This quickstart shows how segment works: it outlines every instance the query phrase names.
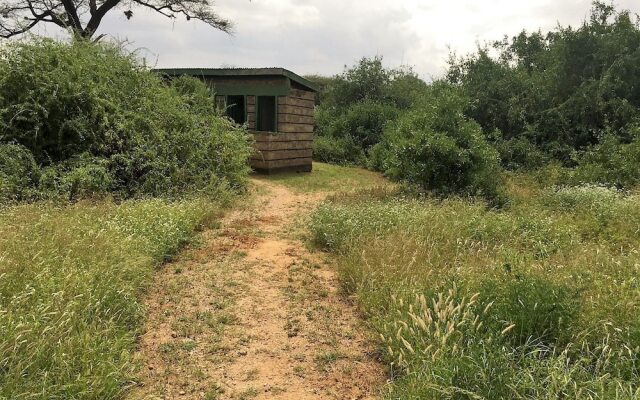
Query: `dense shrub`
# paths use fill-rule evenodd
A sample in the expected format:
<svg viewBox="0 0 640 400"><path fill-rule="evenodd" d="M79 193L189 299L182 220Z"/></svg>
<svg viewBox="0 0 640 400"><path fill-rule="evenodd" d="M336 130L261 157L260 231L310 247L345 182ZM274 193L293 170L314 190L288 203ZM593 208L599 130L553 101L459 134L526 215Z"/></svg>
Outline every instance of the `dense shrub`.
<svg viewBox="0 0 640 400"><path fill-rule="evenodd" d="M548 158L540 149L525 138L514 138L506 140L499 139L493 143L499 154L501 162L504 168L511 170L520 170L518 169L530 170L542 167L546 163Z"/></svg>
<svg viewBox="0 0 640 400"><path fill-rule="evenodd" d="M574 180L583 183L593 183L609 185L614 185L621 188L626 187L631 187L640 184L640 128L635 129L636 138L629 143L624 143L619 139L614 136L609 135L602 139L601 143L591 148L579 156L574 175Z"/></svg>
<svg viewBox="0 0 640 400"><path fill-rule="evenodd" d="M638 184L639 153L638 124L640 120L640 18L628 10L617 10L613 5L594 0L589 16L578 27L559 27L548 32L522 32L516 36L482 46L472 55L451 58L446 81L452 85L448 88L461 98L462 112L468 119L478 123L482 129L477 129L498 152L503 168L510 170L531 170L543 168L551 162L576 170L567 172L560 183L598 183L627 188ZM363 60L332 79L322 79L323 89L317 115L317 133L328 137L318 148L334 148L354 143L361 145L368 166L380 170L392 168L387 159L390 155L389 147L376 145L382 140L381 132L407 111L418 107L422 99L441 83L425 84L409 68L390 69L383 66L381 57ZM328 162L343 162L329 157L318 151L317 155ZM406 147L412 154L406 156L427 157L432 153L420 154ZM468 165L472 162L462 155L461 164ZM450 186L456 186L454 170ZM447 146L441 139L438 148L443 149ZM326 143L333 138L337 142L333 145Z"/></svg>
<svg viewBox="0 0 640 400"><path fill-rule="evenodd" d="M347 165L352 164L361 165L366 158L364 152L361 147L356 144L351 138L339 138L328 136L314 136L313 151L314 159L318 161L323 162L341 165Z"/></svg>
<svg viewBox="0 0 640 400"><path fill-rule="evenodd" d="M329 136L338 139L350 139L366 152L374 145L380 141L386 124L396 118L398 114L398 110L393 106L371 101L365 101L360 103L356 103L350 106L340 114L334 116L331 112L324 110L320 110L318 114L318 123L321 127L320 135Z"/></svg>
<svg viewBox="0 0 640 400"><path fill-rule="evenodd" d="M168 86L161 78L140 65L132 54L126 54L118 47L84 42L62 43L42 39L9 44L0 50L0 143L17 143L30 151L38 165L47 170L43 182L47 189L58 191L67 198L106 191L114 191L123 196L144 194L167 195L198 191L214 191L221 187L241 188L249 168L246 161L251 151L247 133L212 113L215 108L208 89L196 79L181 77Z"/></svg>
<svg viewBox="0 0 640 400"><path fill-rule="evenodd" d="M326 137L318 147L322 150L332 148L335 154L344 153L349 159L325 157L326 153L318 152L316 159L323 161L365 165L369 150L380 141L385 128L391 121L395 120L402 111L411 107L427 85L409 68L388 69L383 66L381 57L370 59L364 58L355 66L345 70L342 74L328 80L323 80L323 90L319 97L321 101L316 112L316 129L318 136ZM360 151L352 151L351 145L357 146ZM347 146L341 153L337 148ZM335 141L334 145L327 144L331 140Z"/></svg>
<svg viewBox="0 0 640 400"><path fill-rule="evenodd" d="M211 89L200 80L193 77L182 75L184 76L173 77L169 82L171 87L175 89L177 93L181 95L191 111L201 115L208 115L212 113L217 113L220 109L215 104Z"/></svg>
<svg viewBox="0 0 640 400"><path fill-rule="evenodd" d="M393 121L399 113L398 109L391 105L367 100L362 102L353 104L340 111L324 108L320 108L317 113L316 120L318 131L314 145L314 157L319 161L341 164L354 164L365 165L369 149L379 142L389 121Z"/></svg>
<svg viewBox="0 0 640 400"><path fill-rule="evenodd" d="M388 148L384 142L380 142L372 147L369 152L369 156L367 160L367 167L375 171L385 171L387 167L387 161L390 157Z"/></svg>
<svg viewBox="0 0 640 400"><path fill-rule="evenodd" d="M31 152L23 146L12 144L4 144L0 143L0 201L15 200L21 200L27 198L31 195L30 190L39 179L39 169L35 161Z"/></svg>
<svg viewBox="0 0 640 400"><path fill-rule="evenodd" d="M57 164L55 167L49 167L44 169L39 183L40 196L54 198L62 195L71 200L80 198L97 196L112 191L115 183L113 177L108 169L108 164L107 160L103 158L93 157L86 152Z"/></svg>
<svg viewBox="0 0 640 400"><path fill-rule="evenodd" d="M405 114L385 132L383 147L387 148L376 150L385 154L385 159L381 162L384 172L394 179L405 181L442 194L478 195L493 199L499 197L500 187L500 168L498 153L486 140L479 125L463 116L464 99L447 86L435 87L419 106Z"/></svg>
<svg viewBox="0 0 640 400"><path fill-rule="evenodd" d="M486 132L500 131L504 141L525 137L548 157L552 157L568 166L573 166L572 154L599 143L604 131L628 142L630 135L629 127L640 117L640 18L628 10L617 11L609 2L595 1L588 18L576 27L560 27L548 32L537 31L531 32L523 31L517 35L479 48L475 54L460 58L452 58L447 80L460 86L469 100L465 107L465 114L479 123Z"/></svg>

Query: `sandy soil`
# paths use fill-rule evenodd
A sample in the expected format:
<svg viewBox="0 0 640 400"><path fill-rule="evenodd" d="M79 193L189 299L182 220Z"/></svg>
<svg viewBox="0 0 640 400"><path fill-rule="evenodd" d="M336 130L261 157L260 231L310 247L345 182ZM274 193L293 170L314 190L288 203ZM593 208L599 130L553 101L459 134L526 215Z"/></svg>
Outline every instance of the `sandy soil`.
<svg viewBox="0 0 640 400"><path fill-rule="evenodd" d="M323 255L308 250L300 239L305 233L305 217L324 196L320 194L300 194L265 180L255 180L253 201L223 216L220 228L202 232L200 246L194 246L159 272L146 300L148 316L136 356L144 366L131 395L133 399L366 399L376 398L384 384L385 374L352 304L339 293L334 268Z"/></svg>

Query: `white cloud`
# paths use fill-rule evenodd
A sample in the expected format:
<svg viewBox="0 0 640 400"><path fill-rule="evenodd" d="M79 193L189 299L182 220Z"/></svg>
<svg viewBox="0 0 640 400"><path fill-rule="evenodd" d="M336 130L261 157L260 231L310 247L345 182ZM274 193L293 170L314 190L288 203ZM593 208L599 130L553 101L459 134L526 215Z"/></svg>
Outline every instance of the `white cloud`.
<svg viewBox="0 0 640 400"><path fill-rule="evenodd" d="M153 64L163 67L193 66L214 67L226 65L254 67L265 66L282 66L302 74L313 73L332 74L339 73L345 64L350 66L363 56L383 55L388 65L411 64L425 78L442 75L450 48L460 55L474 50L477 43L501 39L503 35L515 35L521 30L551 29L557 25L577 25L586 17L591 6L591 0L446 0L351 0L218 0L214 6L215 10L235 23L235 34L230 36L198 22L188 22L182 19L173 21L146 10L134 9L134 17L129 21L121 14L108 15L100 30L120 39L127 39ZM640 6L636 0L619 0L616 5L640 13Z"/></svg>

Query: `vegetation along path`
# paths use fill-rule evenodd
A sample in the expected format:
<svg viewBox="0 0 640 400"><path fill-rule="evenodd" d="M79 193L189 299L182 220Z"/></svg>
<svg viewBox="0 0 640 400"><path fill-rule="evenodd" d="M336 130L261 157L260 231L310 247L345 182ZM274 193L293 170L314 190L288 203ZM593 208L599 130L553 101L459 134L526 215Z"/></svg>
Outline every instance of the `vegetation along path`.
<svg viewBox="0 0 640 400"><path fill-rule="evenodd" d="M144 366L138 384L131 393L134 399L178 398L201 399L242 399L257 398L290 399L373 399L383 385L384 373L351 305L339 294L333 268L321 255L307 249L300 238L305 234L303 219L326 194L304 193L267 179L254 179L254 194L250 203L236 209L224 217L219 228L203 232L200 244L188 250L158 273L147 297L148 317L139 347L139 356Z"/></svg>

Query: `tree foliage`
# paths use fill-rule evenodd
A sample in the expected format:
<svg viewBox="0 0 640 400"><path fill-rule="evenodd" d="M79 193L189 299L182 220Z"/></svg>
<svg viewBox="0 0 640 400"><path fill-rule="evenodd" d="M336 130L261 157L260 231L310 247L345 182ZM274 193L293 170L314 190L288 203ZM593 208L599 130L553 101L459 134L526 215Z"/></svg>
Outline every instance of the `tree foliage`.
<svg viewBox="0 0 640 400"><path fill-rule="evenodd" d="M106 14L118 10L122 11L128 20L133 18L133 8L146 8L172 19L182 16L189 20L199 20L217 29L227 32L231 29L231 23L213 11L209 0L132 0L128 1L120 0L0 0L0 37L7 38L23 34L40 24L52 24L69 31L77 38L83 38L88 39L93 37Z"/></svg>
<svg viewBox="0 0 640 400"><path fill-rule="evenodd" d="M525 32L478 48L477 52L461 57L452 56L447 74L443 80L425 84L409 69L385 69L380 58L365 59L325 84L316 120L319 136L316 158L327 161L359 163L392 174L391 164L398 161L398 152L390 152L389 142L410 143L417 159L427 156L416 151L418 143L425 146L422 150L434 149L433 138L418 121L430 116L423 99L434 107L447 107L435 103L449 99L443 92L451 91L451 98L457 98L466 122L478 124L484 141L498 152L502 166L508 169L537 169L550 164L577 169L566 174L570 182L609 184L624 187L637 185L640 167L636 152L640 145L637 129L640 124L640 18L627 10L617 10L614 6L595 1L588 17L577 27L559 27L548 32ZM455 170L460 165L451 164L448 156L459 157L461 166L468 161L463 154L432 152L434 167L438 162ZM408 142L406 134L415 128L428 140ZM396 173L408 174L411 168L408 156ZM438 186L436 175L430 175L431 184ZM397 128L396 120L406 124L406 129ZM464 134L449 129L448 135Z"/></svg>
<svg viewBox="0 0 640 400"><path fill-rule="evenodd" d="M640 184L640 127L635 129L635 139L628 143L624 143L617 137L613 135L605 135L598 145L592 147L580 155L577 160L577 167L574 172L573 176L573 180L578 183L594 183L604 185L612 185L621 188L636 186Z"/></svg>
<svg viewBox="0 0 640 400"><path fill-rule="evenodd" d="M329 80L316 77L315 81L320 82L323 89L319 96L320 104L316 112L317 135L323 137L322 145L316 146L316 158L320 160L329 160L339 163L363 163L371 147L380 141L386 125L397 117L401 111L410 107L414 101L426 87L426 83L419 78L411 68L405 67L390 69L383 66L381 57L362 58L358 64ZM350 146L349 151L339 151L337 146ZM337 147L326 145L329 140L336 141Z"/></svg>
<svg viewBox="0 0 640 400"><path fill-rule="evenodd" d="M568 164L572 164L572 153L598 144L605 129L625 143L632 139L631 128L640 118L640 29L638 17L627 11L616 11L614 7L600 2L594 2L590 17L577 28L561 27L545 34L541 32L522 32L517 36L494 43L492 48L481 47L476 54L453 60L448 75L448 80L460 86L469 99L465 112L482 126L485 132L500 131L502 140L525 139L549 155ZM490 57L491 51L497 51L498 57Z"/></svg>

